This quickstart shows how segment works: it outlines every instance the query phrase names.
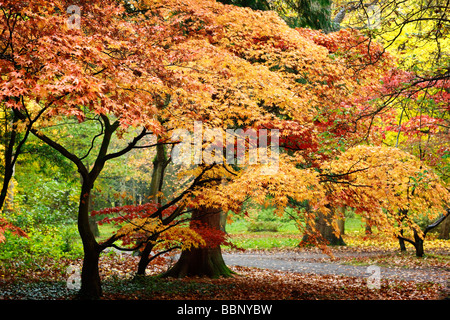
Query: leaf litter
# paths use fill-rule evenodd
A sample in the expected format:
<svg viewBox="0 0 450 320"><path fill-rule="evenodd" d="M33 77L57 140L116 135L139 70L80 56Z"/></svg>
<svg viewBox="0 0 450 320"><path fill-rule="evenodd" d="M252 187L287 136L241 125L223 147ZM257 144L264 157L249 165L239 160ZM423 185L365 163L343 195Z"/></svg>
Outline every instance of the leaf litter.
<svg viewBox="0 0 450 320"><path fill-rule="evenodd" d="M379 289L369 289L366 278L335 275L322 275L310 273L301 273L237 266L230 267L236 274L230 278L211 279L196 277L180 279L162 278L156 276L169 268L173 260L168 257L161 257L149 266L145 277L135 278L134 275L139 258L126 254L111 254L101 256L100 266L104 294L102 300L134 300L138 299L165 300L179 299L196 300L232 299L259 300L434 300L448 297L448 293L439 283L381 279ZM23 273L13 269L0 268L0 299L75 299L76 290L67 289L68 266L81 266L81 260L66 260L59 261L47 260L45 266Z"/></svg>

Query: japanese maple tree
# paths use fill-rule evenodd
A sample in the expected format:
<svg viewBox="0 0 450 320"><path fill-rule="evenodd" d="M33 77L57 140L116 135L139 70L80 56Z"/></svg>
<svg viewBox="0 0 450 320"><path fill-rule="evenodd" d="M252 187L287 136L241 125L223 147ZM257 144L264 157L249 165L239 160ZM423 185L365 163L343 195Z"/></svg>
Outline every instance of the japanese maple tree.
<svg viewBox="0 0 450 320"><path fill-rule="evenodd" d="M403 241L407 241L415 245L417 257L423 255L423 242L426 234L444 220L449 214L450 193L445 184L436 172L418 158L395 147L380 147L358 146L345 151L339 159L331 161L322 166L322 174L328 178L324 188L329 188L327 195L329 201L337 205L355 208L357 213L368 219L382 231L389 233ZM436 221L424 229L417 223L425 217L430 221ZM414 237L414 241L407 238L404 234L404 229L412 233Z"/></svg>
<svg viewBox="0 0 450 320"><path fill-rule="evenodd" d="M124 8L113 1L81 1L76 4L83 16L77 28L69 25L72 17L65 12L72 3L65 1L48 2L35 0L26 2L6 1L1 3L3 40L1 61L2 75L0 90L1 101L10 109L16 120L24 124L27 134L31 133L70 160L75 164L82 179L78 218L78 227L83 243L84 257L80 295L87 298L98 298L101 294L98 266L99 253L106 247L98 244L89 227L89 203L92 188L107 161L121 156L129 151L148 134L158 134L162 129L154 115L165 105L160 100L161 94L172 91L171 86L178 84L178 88L186 92L190 89L180 78L178 74L166 67L181 57L188 58L190 53L183 54L180 49L173 50L170 44L184 41L182 21L178 19L166 22L162 16L156 16L151 19L126 16ZM92 138L92 147L72 153L58 141L58 137L44 130L53 119L74 118L81 122L89 112L100 123L100 132ZM123 131L132 126L142 128L122 150L109 151L111 139L119 129ZM98 153L93 164L89 168L82 160L92 152L96 143Z"/></svg>

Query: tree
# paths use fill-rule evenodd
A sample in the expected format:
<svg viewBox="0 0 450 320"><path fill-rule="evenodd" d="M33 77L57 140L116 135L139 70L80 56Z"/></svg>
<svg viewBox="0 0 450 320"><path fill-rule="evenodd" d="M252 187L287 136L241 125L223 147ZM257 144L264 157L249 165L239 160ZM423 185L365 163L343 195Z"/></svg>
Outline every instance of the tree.
<svg viewBox="0 0 450 320"><path fill-rule="evenodd" d="M399 62L403 69L416 72L420 76L428 80L448 79L448 27L449 20L448 16L450 5L447 1L429 0L388 1L380 0L369 0L365 1L336 1L337 10L346 11L351 14L342 17L342 25L358 28L374 39L378 39L386 49L401 58Z"/></svg>
<svg viewBox="0 0 450 320"><path fill-rule="evenodd" d="M355 208L356 212L369 219L378 229L391 234L401 240L409 242L415 246L417 256L423 256L423 242L426 234L444 220L448 214L448 206L450 198L450 194L438 175L424 163L415 157L396 148L358 146L347 151L338 159L330 162L322 167L324 172L333 184L326 183L331 189L329 195L330 201ZM435 222L422 229L418 222L424 217ZM413 235L415 240L411 240L404 235L404 228Z"/></svg>
<svg viewBox="0 0 450 320"><path fill-rule="evenodd" d="M439 149L441 153L448 149L445 132L448 128L448 111L449 99L448 92L449 82L448 61L448 23L449 3L444 1L425 0L391 1L376 0L355 2L351 1L336 1L337 9L348 13L342 23L343 26L349 26L360 29L364 33L381 44L385 50L396 57L398 68L386 80L386 85L380 99L383 103L378 106L377 114L393 107L398 110L396 114L392 119L392 126L397 126L397 138L395 144L401 148L401 133L406 133L407 126L412 126L408 129L415 128L416 141L409 140L406 144L419 148L419 150L409 150L423 159L425 154L435 154ZM440 143L434 139L437 133L444 139L444 143ZM428 125L433 125L432 130L427 129ZM373 44L369 41L368 46ZM374 22L371 26L370 21Z"/></svg>
<svg viewBox="0 0 450 320"><path fill-rule="evenodd" d="M358 44L369 41L358 32L346 31L325 35L318 31L290 29L274 12L261 12L207 1L128 1L125 9L113 1L109 3L85 2L81 8L86 14L80 30L63 30L59 37L46 37L47 42L66 40L81 51L67 54L61 64L70 64L71 68L59 70L57 63L53 70L60 79L54 86L65 93L65 81L76 84L74 91L67 94L67 101L60 101L45 108L46 99L32 100L43 108L46 120L75 117L81 122L92 117L98 124L99 132L93 136L85 150L70 151L56 136L45 130L47 122L30 128L30 132L75 164L82 178L78 215L78 225L84 249L81 296L96 299L102 294L97 262L101 252L132 232L147 231L138 244L143 248L139 270L144 272L161 231L146 230L147 223L165 228L171 226L185 213L193 213L196 221L205 215L205 221L217 230L217 211L240 213L243 204L251 197L255 203L276 206L278 214L292 203L309 202L312 209L309 213L296 208L304 219L303 228L317 234L314 221L318 211L334 226L335 216L330 207L355 206L355 197L362 197L358 208L370 207L369 213L375 214L380 206L374 199L380 196L375 187L365 196L365 183L347 183L346 176L360 171L351 167L343 174L338 169L324 167L324 161L332 161L352 145L379 140L380 134L373 131L372 105L367 100L367 94L382 90L381 78L392 66L389 56L376 46L364 51ZM134 149L150 148L162 145L180 145L185 142L189 146L199 147L199 151L187 152L185 158L198 160L179 170L187 179L178 192L154 210L146 213L145 221L130 219L122 230L101 243L97 242L89 227L89 202L94 185L108 162L124 155ZM260 163L227 163L227 145L235 153L235 142L224 141L228 130L249 130L250 140L261 142L256 149ZM197 254L183 254L183 270L195 270L216 275L221 272L228 272L220 258L220 248L216 245L202 257L203 267L185 269ZM57 33L65 26L64 3L60 3L57 11L53 5L42 6L41 11ZM334 197L333 187L349 185L358 189L342 199ZM13 110L20 120L30 122L26 103ZM275 170L268 170L263 154L277 155L280 144L283 152L271 163ZM129 143L117 149L112 148L112 139L129 136ZM26 11L31 16L22 22L24 30L40 17ZM154 190L161 188L164 170L155 179ZM142 140L151 133L157 136L156 142L149 144ZM277 135L263 135L268 130L278 130L280 143L276 145ZM87 156L92 157L89 167L83 161ZM248 160L252 153L248 148L244 154ZM60 62L57 52L50 57ZM356 68L354 62L368 67ZM169 208L176 209L164 215ZM368 180L375 185L378 180Z"/></svg>
<svg viewBox="0 0 450 320"><path fill-rule="evenodd" d="M150 19L125 19L123 8L114 1L104 3L88 1L79 3L79 9L85 13L79 28L72 28L67 23L69 17L65 13L70 3L63 1L51 3L36 0L26 3L7 2L2 4L3 24L10 23L4 29L8 34L9 41L3 50L1 101L14 112L15 117L26 124L28 131L75 164L82 179L78 213L78 229L83 242L84 256L80 296L86 298L97 298L102 294L98 269L99 254L107 246L98 244L89 227L89 205L92 188L107 161L121 156L134 148L141 139L151 133L160 133L160 126L153 116L165 104L157 104L160 93L170 90L169 86L179 81L177 73L163 67L175 62L168 57L173 56L168 39L175 43L183 40L184 25L179 20L166 22L161 16ZM72 152L44 129L49 122L41 122L38 129L35 124L39 118L49 120L60 117L75 118L82 123L88 113L93 114L101 129L91 140L91 145L85 150L77 150L81 155ZM132 125L141 126L140 130L127 146L117 151L111 151L109 147L114 134L124 131ZM96 146L98 154L89 168L82 162L93 150Z"/></svg>
<svg viewBox="0 0 450 320"><path fill-rule="evenodd" d="M449 2L412 0L410 1L370 1L357 3L353 2L343 3L342 10L349 12L343 25L350 25L359 28L371 37L380 40L386 50L398 58L398 65L403 71L398 70L393 72L391 76L385 80L385 89L382 95L385 108L394 106L397 110L390 120L386 119L386 125L382 130L386 132L385 143L398 147L415 155L432 167L442 178L447 183L449 175L447 154L449 149L448 132L449 125L448 112L449 100L448 89L449 85L448 72L448 24ZM445 237L445 226L449 220L444 220L442 226L440 237ZM366 22L371 20L377 24L370 26Z"/></svg>
<svg viewBox="0 0 450 320"><path fill-rule="evenodd" d="M38 17L36 13L30 12L39 4L31 3L28 9L26 4L8 1L1 4L1 14L0 27L3 35L0 45L0 65L2 76L0 80L0 102L5 111L5 120L7 124L3 133L5 144L3 184L0 195L0 209L3 207L16 162L24 144L30 133L31 128L50 107L58 105L70 98L70 93L77 87L65 78L65 91L55 86L59 80L52 78L54 75L56 56L58 52L64 56L69 54L70 44L62 45L55 41L44 44L45 40L55 31L45 27L49 16ZM25 121L14 111L27 108L27 117ZM62 72L67 71L73 66L69 64L59 66ZM37 46L42 46L39 56L35 54ZM41 106L34 102L42 101ZM29 16L36 18L27 20ZM39 80L47 78L46 82ZM19 137L22 131L24 136Z"/></svg>
<svg viewBox="0 0 450 320"><path fill-rule="evenodd" d="M349 70L345 61L353 55L344 50L337 52L311 41L309 37L321 38L321 32L309 33L305 30L296 31L290 28L278 17L270 12L254 12L248 9L225 6L205 1L200 12L192 3L179 4L171 2L163 6L148 2L142 7L135 5L136 11L155 14L162 8L174 12L189 10L194 13L190 17L192 24L201 21L206 29L215 29L207 37L207 42L194 39L188 45L207 48L202 54L196 56L187 63L180 62L173 66L196 81L209 86L211 94L202 96L200 101L208 101L209 105L205 108L165 108L160 116L167 131L182 127L192 132L192 120L201 121L209 129L219 129L219 136L225 137L225 128L266 129L281 130L280 139L284 148L293 150L290 157L283 157L282 161L295 162L299 167L294 170L289 166L280 166L295 177L311 174L308 187L320 181L313 170L304 170L332 156L331 150L338 144L340 149L345 149L345 141L360 140L360 134L370 127L363 119L353 127L348 125L354 114L351 108L358 97L362 103L363 98L358 95L358 88L380 85L376 81L389 66L387 59L375 46L369 53L361 46L350 52L354 52L353 60L362 62L376 54L378 59L373 68ZM219 185L203 183L207 181L219 181L225 175L231 184L226 188L242 194L245 184L234 166L221 165L227 162L219 160L219 164L213 167L217 172L204 171L205 163L196 169L189 168L186 172L196 179L203 175L204 179L197 179L201 183L185 194L194 199L193 208L221 207L227 198L211 194L212 190L222 189ZM265 201L269 193L260 190L271 184L272 176L266 176L257 189L244 193L243 198L235 199L235 204L222 208L225 213L230 207L238 213L246 197L257 197L260 203ZM356 42L363 37L356 33L343 31L325 43L339 42L343 44L351 39ZM302 188L305 194L294 193L296 198L304 200L317 195ZM260 168L249 167L245 171L252 172L252 177L261 173ZM283 195L276 204L281 208L287 204ZM206 14L214 24L208 25L203 22ZM277 185L280 191L284 189L282 178ZM204 141L202 151L208 149L208 142ZM294 132L297 137L296 141L290 138ZM223 140L218 150L224 150ZM297 143L302 139L308 143ZM337 53L330 57L329 53ZM319 204L326 210L324 204Z"/></svg>
<svg viewBox="0 0 450 320"><path fill-rule="evenodd" d="M108 223L116 223L122 227L104 242L110 244L110 246L123 251L133 251L138 250L141 252L141 256L136 275L145 275L145 270L147 266L152 260L161 255L176 249L190 250L194 248L202 247L206 246L205 237L194 228L189 228L186 224L187 219L182 218L172 222L164 224L163 219L171 216L174 212L178 210L177 206L168 207L162 211L160 217L155 217L155 213L161 208L161 205L155 202L149 202L142 205L131 205L120 207L109 208L97 211L92 211L91 216L102 215L107 215L99 221L99 224ZM116 240L122 240L121 246L115 245ZM157 253L150 255L152 251L156 251Z"/></svg>
<svg viewBox="0 0 450 320"><path fill-rule="evenodd" d="M250 8L254 10L270 10L271 8L271 4L266 0L221 0L217 1L220 2L224 4L240 6L241 7L246 7Z"/></svg>
<svg viewBox="0 0 450 320"><path fill-rule="evenodd" d="M405 237L403 233L403 229L400 229L400 233L397 236L402 251L406 251L405 241L413 245L416 251L416 257L423 257L424 253L424 241L427 233L435 228L440 225L443 221L447 220L447 218L450 214L450 209L447 208L446 212L442 214L432 223L428 225L422 230L418 231L414 229L413 232L413 240ZM400 210L398 214L401 216L401 223L406 218L408 214L408 210Z"/></svg>
<svg viewBox="0 0 450 320"><path fill-rule="evenodd" d="M208 234L219 235L219 241L212 241L209 237L205 236L208 246L190 248L183 250L179 259L173 267L163 274L163 276L181 278L188 276L206 276L212 278L224 277L229 276L233 273L226 265L223 259L221 252L220 245L224 243L224 233L220 229L220 211L208 208L200 208L194 210L191 220L191 227L195 228L199 225L205 225Z"/></svg>

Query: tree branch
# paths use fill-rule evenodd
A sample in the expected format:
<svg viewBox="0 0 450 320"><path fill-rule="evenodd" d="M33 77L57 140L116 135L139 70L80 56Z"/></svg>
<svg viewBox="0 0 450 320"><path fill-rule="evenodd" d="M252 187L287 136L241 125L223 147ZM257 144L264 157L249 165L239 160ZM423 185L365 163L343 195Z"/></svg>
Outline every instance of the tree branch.
<svg viewBox="0 0 450 320"><path fill-rule="evenodd" d="M77 166L78 170L78 171L84 178L87 177L88 173L88 169L84 165L80 159L74 154L70 152L64 147L55 141L51 139L44 134L38 131L37 129L32 128L30 129L31 133L54 149L59 152L65 157L70 160Z"/></svg>
<svg viewBox="0 0 450 320"><path fill-rule="evenodd" d="M450 214L450 208L447 208L447 212L446 214L442 214L435 222L427 226L424 231L424 235L426 235L429 231L433 229L443 222Z"/></svg>
<svg viewBox="0 0 450 320"><path fill-rule="evenodd" d="M147 134L147 129L145 128L143 128L142 132L137 136L129 143L127 147L117 152L109 154L103 156L101 160L104 162L119 157L135 148L136 144Z"/></svg>

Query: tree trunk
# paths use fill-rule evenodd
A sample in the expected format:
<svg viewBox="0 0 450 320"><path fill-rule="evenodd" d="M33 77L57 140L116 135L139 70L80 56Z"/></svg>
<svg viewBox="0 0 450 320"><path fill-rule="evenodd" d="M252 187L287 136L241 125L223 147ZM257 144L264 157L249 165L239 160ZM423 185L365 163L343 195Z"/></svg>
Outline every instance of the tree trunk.
<svg viewBox="0 0 450 320"><path fill-rule="evenodd" d="M143 276L145 275L145 271L148 265L151 260L150 258L150 254L154 247L155 246L154 241L156 241L159 235L157 234L156 234L149 239L150 241L146 243L146 244L143 250L140 254L140 259L138 265L137 275L141 275Z"/></svg>
<svg viewBox="0 0 450 320"><path fill-rule="evenodd" d="M159 194L162 190L163 183L165 170L170 160L168 160L165 150L165 146L162 144L156 146L157 153L153 162L153 167L151 183L150 188L150 199L158 203L161 203L161 198Z"/></svg>
<svg viewBox="0 0 450 320"><path fill-rule="evenodd" d="M398 238L399 242L399 244L401 252L405 252L406 251L406 247L405 242L402 238ZM402 234L403 236L403 233Z"/></svg>
<svg viewBox="0 0 450 320"><path fill-rule="evenodd" d="M446 240L450 239L450 218L447 217L441 224L439 230L439 234L438 239L444 239Z"/></svg>
<svg viewBox="0 0 450 320"><path fill-rule="evenodd" d="M161 204L162 202L161 196L159 194L162 190L164 179L165 170L170 161L167 157L165 150L165 145L159 143L156 148L157 153L153 161L153 168L149 194L149 199L158 203ZM149 256L154 246L149 241L145 246L143 251L136 250L135 253L141 257L138 266L137 275L145 275L145 271L150 260ZM158 237L152 237L152 240L156 240ZM138 241L137 245L141 244Z"/></svg>
<svg viewBox="0 0 450 320"><path fill-rule="evenodd" d="M10 184L10 182L14 174L14 169L15 159L18 155L18 151L16 151L16 155L14 155L14 147L16 142L16 138L17 134L16 129L18 118L14 114L11 126L11 132L8 138L10 140L6 146L5 144L4 163L4 173L2 187L0 194L0 209L5 209L4 205L7 198ZM7 123L5 123L5 135L7 135ZM6 112L5 117L6 119Z"/></svg>
<svg viewBox="0 0 450 320"><path fill-rule="evenodd" d="M196 276L213 278L226 277L231 276L232 272L226 265L222 256L220 246L215 248L202 248L192 249L188 251L183 251L177 263L163 275L166 277L174 277L179 278Z"/></svg>
<svg viewBox="0 0 450 320"><path fill-rule="evenodd" d="M406 247L405 242L403 238L403 229L401 229L400 232L400 237L396 237L398 238L401 252L402 252L406 251Z"/></svg>
<svg viewBox="0 0 450 320"><path fill-rule="evenodd" d="M82 271L81 278L81 287L78 293L78 298L85 300L98 300L102 296L102 292L101 283L99 272L99 258L101 250L94 245L89 248L84 244L84 254Z"/></svg>
<svg viewBox="0 0 450 320"><path fill-rule="evenodd" d="M315 227L322 237L324 239L331 245L346 245L340 233L338 238L334 233L334 228L330 225L328 225L326 219L325 215L321 212L317 212L315 220ZM307 231L304 235L302 239L301 244L311 244L310 236L309 236ZM339 218L338 224L340 231L344 232L344 226L343 219L340 226ZM305 209L311 212L311 208L308 203ZM307 224L306 228L311 232L311 228Z"/></svg>
<svg viewBox="0 0 450 320"><path fill-rule="evenodd" d="M199 276L213 278L217 278L222 276L227 277L231 276L233 272L227 267L223 259L220 246L212 248L197 248L182 252L180 258L174 266L163 275L166 277L173 277L178 278L195 276ZM211 210L203 208L204 209L194 211L192 217L192 221L196 221L205 224L209 227L221 230L220 219L221 214L218 212L211 212Z"/></svg>
<svg viewBox="0 0 450 320"><path fill-rule="evenodd" d="M404 209L400 209L398 212L398 214L400 218L399 224L400 228L400 235L401 236L397 237L399 241L399 244L401 252L405 252L406 251L406 247L405 242L403 235L404 235L402 224L402 223L407 216L408 210Z"/></svg>
<svg viewBox="0 0 450 320"><path fill-rule="evenodd" d="M12 168L12 176L11 174L9 185L7 186L7 190L6 203L5 201L7 211L13 211L14 209L14 190L15 186L14 181L15 169L15 165L13 165Z"/></svg>
<svg viewBox="0 0 450 320"><path fill-rule="evenodd" d="M327 240L330 245L345 245L345 243L341 235L338 237L335 235L333 227L327 223L324 213L318 212L318 215L316 221L316 226L317 230L319 230L323 238Z"/></svg>
<svg viewBox="0 0 450 320"><path fill-rule="evenodd" d="M368 235L372 235L373 233L372 229L372 225L370 221L370 220L367 219L366 221L365 230L365 234Z"/></svg>
<svg viewBox="0 0 450 320"><path fill-rule="evenodd" d="M89 223L92 234L93 232L94 237L99 237L100 235L100 233L98 225L95 218L89 216ZM92 209L93 211L93 198L94 198L91 191L88 202L89 204L88 211L89 213Z"/></svg>
<svg viewBox="0 0 450 320"><path fill-rule="evenodd" d="M416 251L416 256L419 257L423 257L424 253L424 248L423 243L424 245L424 239L420 238L420 237L416 230L414 230L414 240L415 238L414 244Z"/></svg>
<svg viewBox="0 0 450 320"><path fill-rule="evenodd" d="M419 257L423 257L424 253L424 241L427 233L437 227L444 221L446 220L450 213L450 209L447 209L447 213L446 214L442 214L436 221L426 227L424 231L422 233L422 237L420 236L418 231L414 229L413 232L414 236L414 240L409 239L403 237L403 230L401 230L401 234L398 236L401 246L403 241L403 247L405 241L410 243L415 246L416 252L416 256Z"/></svg>
<svg viewBox="0 0 450 320"><path fill-rule="evenodd" d="M83 244L84 255L81 279L81 287L78 296L81 299L87 299L91 300L98 299L102 296L101 282L99 272L99 257L102 250L96 241L93 233L90 227L89 218L89 207L90 193L94 182L89 181L89 178L84 178L83 181L80 198L78 218L78 228Z"/></svg>

